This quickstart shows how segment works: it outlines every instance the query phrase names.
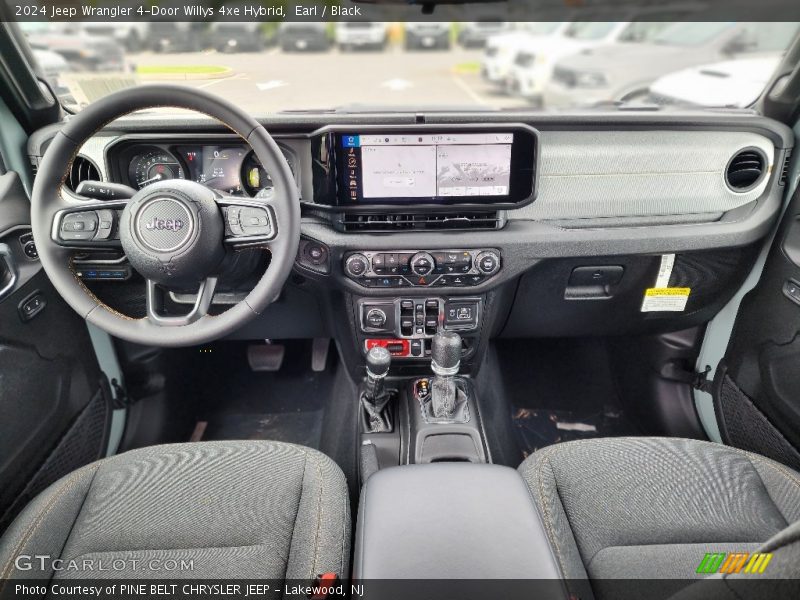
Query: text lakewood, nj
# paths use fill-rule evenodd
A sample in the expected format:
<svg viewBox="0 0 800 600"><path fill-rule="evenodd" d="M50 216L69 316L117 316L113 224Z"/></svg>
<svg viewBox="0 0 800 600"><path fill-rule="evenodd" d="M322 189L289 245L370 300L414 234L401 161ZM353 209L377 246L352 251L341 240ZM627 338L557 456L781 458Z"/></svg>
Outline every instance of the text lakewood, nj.
<svg viewBox="0 0 800 600"><path fill-rule="evenodd" d="M245 19L261 19L273 17L283 18L287 16L315 18L338 17L361 17L361 8L356 6L300 5L286 8L282 5L269 6L241 4L234 6L226 6L214 7L201 4L188 4L181 6L163 6L144 4L137 7L128 5L124 6L110 4L103 6L94 6L86 4L78 6L57 6L35 5L15 4L16 17L39 17L57 20L80 18L90 19L101 18L112 20L154 17L200 18L205 19L215 18L228 19L239 17Z"/></svg>

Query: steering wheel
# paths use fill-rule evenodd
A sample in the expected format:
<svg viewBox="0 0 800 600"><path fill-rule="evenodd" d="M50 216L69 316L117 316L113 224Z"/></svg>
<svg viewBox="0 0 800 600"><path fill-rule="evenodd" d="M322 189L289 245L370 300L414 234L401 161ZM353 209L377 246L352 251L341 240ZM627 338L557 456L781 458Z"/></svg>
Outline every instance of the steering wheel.
<svg viewBox="0 0 800 600"><path fill-rule="evenodd" d="M261 313L278 296L292 268L300 240L300 206L296 183L285 157L264 127L248 114L224 100L201 90L169 85L148 85L120 91L98 100L70 119L53 139L41 162L32 191L32 230L42 264L54 287L80 316L114 336L139 344L176 347L205 343L231 333ZM64 195L63 189L68 169L84 142L113 120L135 111L159 107L189 109L217 119L239 135L250 146L273 181L275 192L266 198L243 198L224 195L197 182L176 179L156 182L139 190L129 199L106 201L80 200ZM133 268L146 279L146 318L133 318L122 314L103 303L83 283L73 262L75 250L121 248ZM252 247L268 250L272 257L268 268L248 296L219 315L208 314L225 254ZM165 289L198 287L197 300L186 316L164 315Z"/></svg>

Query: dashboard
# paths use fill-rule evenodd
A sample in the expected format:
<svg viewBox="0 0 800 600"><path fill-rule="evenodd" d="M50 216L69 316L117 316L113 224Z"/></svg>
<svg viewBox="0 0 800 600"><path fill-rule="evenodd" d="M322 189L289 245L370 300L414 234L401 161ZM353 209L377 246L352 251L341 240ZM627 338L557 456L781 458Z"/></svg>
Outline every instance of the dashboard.
<svg viewBox="0 0 800 600"><path fill-rule="evenodd" d="M295 277L287 284L282 301L240 335L251 339L343 335L349 335L361 354L369 343L390 343L409 357L427 356L429 320L440 317L455 327L468 326L476 357L485 330L516 336L597 335L684 329L706 320L729 298L751 266L755 246L772 228L782 203L792 131L753 114L696 112L564 115L535 113L277 113L261 120L288 160L300 192L302 223ZM95 165L100 180L125 184L137 189L168 178L192 179L227 194L253 198L269 194L272 180L241 139L212 120L155 116L124 118L94 136L79 150L79 157ZM683 312L643 312L642 293L655 283L663 255L674 254L676 283L692 291ZM115 297L123 314L139 314L122 289L130 277L111 255L97 261L81 258L81 277L96 275L90 284ZM220 303L242 298L252 272L263 267L259 253L239 252L237 270L226 274ZM38 164L56 128L32 136L28 144L32 163ZM730 175L757 164L752 182L742 186ZM179 290L171 299L178 305L194 303L193 294ZM326 306L348 306L327 317Z"/></svg>

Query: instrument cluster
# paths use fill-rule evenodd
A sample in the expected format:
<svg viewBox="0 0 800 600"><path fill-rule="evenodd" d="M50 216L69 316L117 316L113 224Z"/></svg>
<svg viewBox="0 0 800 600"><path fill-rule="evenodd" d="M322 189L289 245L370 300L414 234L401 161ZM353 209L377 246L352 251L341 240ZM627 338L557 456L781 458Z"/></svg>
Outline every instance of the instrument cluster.
<svg viewBox="0 0 800 600"><path fill-rule="evenodd" d="M228 143L207 144L190 142L174 144L135 144L122 149L118 157L121 179L127 179L126 183L137 190L156 182L171 179L187 179L201 183L224 194L248 197L260 197L269 193L273 186L272 179L250 147L244 144ZM280 147L295 177L295 158L291 149Z"/></svg>

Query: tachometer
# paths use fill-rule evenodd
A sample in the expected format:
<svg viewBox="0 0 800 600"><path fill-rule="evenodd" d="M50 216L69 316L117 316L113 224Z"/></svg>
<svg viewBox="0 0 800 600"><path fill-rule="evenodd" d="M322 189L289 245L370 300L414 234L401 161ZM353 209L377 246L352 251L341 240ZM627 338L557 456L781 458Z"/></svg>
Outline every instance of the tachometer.
<svg viewBox="0 0 800 600"><path fill-rule="evenodd" d="M154 150L138 155L131 161L129 168L129 179L140 189L154 182L172 179L185 179L183 169L176 157L164 150L154 148Z"/></svg>

